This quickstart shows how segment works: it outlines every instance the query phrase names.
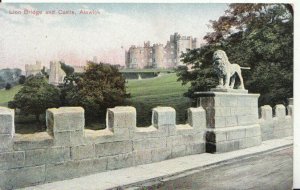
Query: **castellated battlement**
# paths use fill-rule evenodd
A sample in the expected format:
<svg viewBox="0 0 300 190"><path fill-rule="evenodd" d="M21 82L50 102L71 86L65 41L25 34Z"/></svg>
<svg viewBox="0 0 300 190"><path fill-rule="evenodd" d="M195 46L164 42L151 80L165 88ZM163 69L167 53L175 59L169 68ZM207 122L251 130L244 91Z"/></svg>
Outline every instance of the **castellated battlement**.
<svg viewBox="0 0 300 190"><path fill-rule="evenodd" d="M46 117L47 131L33 134L15 134L14 129L14 110L6 108L0 108L0 131L1 135L0 142L0 188L7 189L22 187L49 182L77 177L98 172L165 160L171 158L193 154L204 153L205 111L201 108L190 108L188 111L188 123L184 125L175 125L176 113L174 109L169 107L158 107L153 109L152 122L151 126L143 128L136 128L136 109L133 107L116 107L107 110L107 128L103 130L90 130L84 129L85 124L84 109L80 107L62 107L60 108L51 108L46 111Z"/></svg>
<svg viewBox="0 0 300 190"><path fill-rule="evenodd" d="M275 114L273 116L273 111L271 106L267 105L261 107L260 110L261 117L259 121L261 127L262 139L262 140L266 140L280 138L293 135L293 105L288 105L287 109L284 105L280 104L275 106L274 110ZM286 109L288 113L288 115L286 115L286 114Z"/></svg>
<svg viewBox="0 0 300 190"><path fill-rule="evenodd" d="M15 134L14 117L14 110L0 107L0 189L11 189L78 177L94 173L160 161L172 158L195 154L200 154L206 152L207 136L212 134L207 124L207 117L208 111L201 107L188 109L188 118L186 124L176 125L176 110L170 107L157 107L152 110L152 125L147 127L136 127L136 109L132 107L117 107L108 109L106 117L106 129L100 130L92 130L84 129L85 124L84 109L80 107L71 107L51 108L46 111L46 119L47 131L33 134ZM226 134L222 140L218 134L216 141L226 141L247 137L260 137L264 140L292 135L292 105L288 106L288 115L286 115L286 108L282 105L276 105L275 110L275 116L272 115L272 109L269 105L259 108L261 117L258 124L250 127L236 126L238 131L222 127L216 132ZM225 128L226 133L222 133Z"/></svg>

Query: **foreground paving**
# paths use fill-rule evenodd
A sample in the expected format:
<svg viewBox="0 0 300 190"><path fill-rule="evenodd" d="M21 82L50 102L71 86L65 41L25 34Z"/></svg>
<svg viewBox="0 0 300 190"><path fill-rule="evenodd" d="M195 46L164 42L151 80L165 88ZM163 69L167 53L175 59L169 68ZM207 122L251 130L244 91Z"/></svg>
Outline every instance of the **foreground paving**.
<svg viewBox="0 0 300 190"><path fill-rule="evenodd" d="M48 190L53 189L68 190L79 189L94 190L109 189L121 187L126 188L137 187L148 182L158 181L165 181L172 180L172 177L185 176L192 173L195 170L210 167L240 159L256 155L285 147L291 146L293 142L293 137L285 137L287 138L265 141L259 146L249 148L221 154L209 154L207 153L182 157L178 158L155 163L143 165L111 171L105 172L68 180L61 181L25 188L27 190L39 189ZM251 173L247 175L251 176Z"/></svg>

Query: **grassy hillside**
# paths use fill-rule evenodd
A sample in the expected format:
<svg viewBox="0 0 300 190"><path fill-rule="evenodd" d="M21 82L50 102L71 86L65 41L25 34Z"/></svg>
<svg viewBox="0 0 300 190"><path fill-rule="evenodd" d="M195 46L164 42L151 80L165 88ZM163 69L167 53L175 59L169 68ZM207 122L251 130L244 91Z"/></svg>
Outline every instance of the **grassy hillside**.
<svg viewBox="0 0 300 190"><path fill-rule="evenodd" d="M173 74L168 74L155 78L139 80L129 80L127 84L127 92L131 93L131 98L127 99L126 105L134 106L137 110L137 126L147 126L151 125L152 108L159 106L169 106L175 108L176 112L176 117L177 123L186 123L186 109L191 106L190 99L183 97L183 93L187 91L188 85L182 86L180 82L177 82L177 78L176 74L172 73ZM35 132L40 129L35 125L33 125L35 122L33 117L29 116L26 117L22 116L18 116L16 119L16 130L20 133L26 133ZM18 85L9 90L0 90L0 106L7 106L7 102L12 100L15 94L20 90L22 86ZM96 129L104 127L98 123L94 125L88 126L88 128ZM106 122L102 120L103 124Z"/></svg>
<svg viewBox="0 0 300 190"><path fill-rule="evenodd" d="M169 106L175 108L176 112L176 117L177 123L185 123L186 119L186 109L191 106L190 101L188 98L183 97L183 93L187 91L188 85L182 86L180 82L177 82L177 77L175 73L171 74L167 74L160 77L150 79L138 80L132 80L128 81L128 87L127 91L131 94L128 104L134 106L137 110L137 122L138 126L147 126L151 124L152 108L159 106Z"/></svg>
<svg viewBox="0 0 300 190"><path fill-rule="evenodd" d="M2 89L0 91L0 106L7 106L7 102L13 100L15 94L20 90L22 86L20 85L16 85L18 86L15 86L12 88L8 90Z"/></svg>

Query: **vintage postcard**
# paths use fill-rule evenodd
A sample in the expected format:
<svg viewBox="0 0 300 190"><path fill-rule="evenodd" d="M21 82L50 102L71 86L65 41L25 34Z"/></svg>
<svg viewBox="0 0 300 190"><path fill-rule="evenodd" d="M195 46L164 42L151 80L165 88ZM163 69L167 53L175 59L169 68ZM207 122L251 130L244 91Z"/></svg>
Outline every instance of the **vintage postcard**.
<svg viewBox="0 0 300 190"><path fill-rule="evenodd" d="M178 189L280 189L291 189L297 186L293 167L295 158L293 149L294 135L293 125L294 113L294 33L295 3L217 3L185 2L102 3L92 2L62 3L29 3L23 2L13 3L1 2L0 10L0 189Z"/></svg>

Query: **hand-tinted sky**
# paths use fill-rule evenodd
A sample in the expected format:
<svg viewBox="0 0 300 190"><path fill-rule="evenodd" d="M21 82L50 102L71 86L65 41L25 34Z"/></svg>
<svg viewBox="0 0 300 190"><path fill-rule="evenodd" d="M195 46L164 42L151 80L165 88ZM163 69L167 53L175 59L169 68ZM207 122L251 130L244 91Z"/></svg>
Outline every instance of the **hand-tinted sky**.
<svg viewBox="0 0 300 190"><path fill-rule="evenodd" d="M169 40L169 36L175 32L185 35L190 35L201 38L210 30L208 26L210 20L214 20L224 14L228 4L52 4L0 4L0 21L1 25L0 50L0 68L13 67L19 67L23 69L25 64L33 64L36 60L40 60L44 65L48 66L50 61L64 59L67 64L80 65L84 65L87 59L91 60L93 56L97 56L99 61L108 62L114 64L124 64L124 51L131 45L143 45L143 42L148 40L152 43L160 43L165 44ZM65 11L74 11L77 15L45 15L46 10ZM101 14L93 15L85 15L79 14L79 10L97 10ZM39 11L43 11L42 15L23 14L24 9ZM19 10L23 13L20 15L8 13Z"/></svg>

